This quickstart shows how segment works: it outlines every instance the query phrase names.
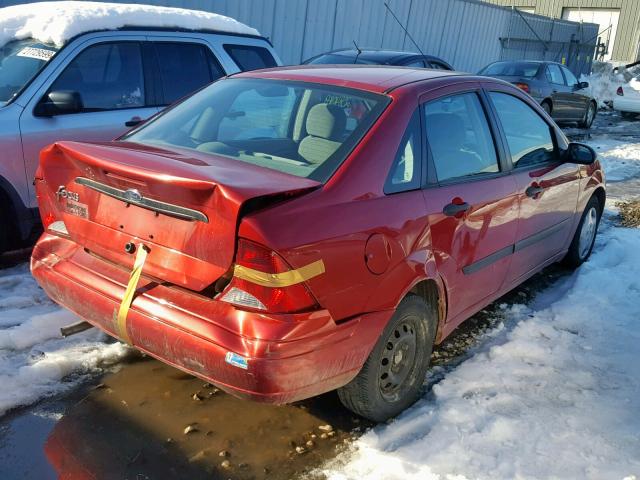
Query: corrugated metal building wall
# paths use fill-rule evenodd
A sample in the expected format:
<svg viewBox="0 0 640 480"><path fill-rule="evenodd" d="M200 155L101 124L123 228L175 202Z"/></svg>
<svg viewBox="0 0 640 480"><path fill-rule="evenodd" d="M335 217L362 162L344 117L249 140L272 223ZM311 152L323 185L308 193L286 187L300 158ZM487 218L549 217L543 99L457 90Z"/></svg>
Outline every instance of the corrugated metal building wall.
<svg viewBox="0 0 640 480"><path fill-rule="evenodd" d="M564 57L568 59L572 49L571 38L582 40L594 36L597 26L551 19L528 14L526 22L514 17L512 10L475 0L388 0L390 6L425 53L441 57L460 70L475 72L490 62L503 58L519 58L560 60ZM138 2L123 0L127 3L142 3L198 9L228 15L256 28L264 35L270 38L285 63L295 64L318 53L337 48L352 47L354 39L359 46L416 51L415 47L384 6L384 0L147 0ZM576 64L566 63L579 74L590 69L591 57L585 54ZM2 6L25 2L11 0L0 0ZM538 41L533 31L545 32L542 41ZM506 36L523 40L506 43Z"/></svg>
<svg viewBox="0 0 640 480"><path fill-rule="evenodd" d="M527 7L534 7L536 14L562 19L563 9L568 8L579 9L619 9L619 18L616 36L612 54L612 60L631 62L640 58L640 0L485 0L490 3L506 6ZM604 30L606 26L601 26L599 30Z"/></svg>

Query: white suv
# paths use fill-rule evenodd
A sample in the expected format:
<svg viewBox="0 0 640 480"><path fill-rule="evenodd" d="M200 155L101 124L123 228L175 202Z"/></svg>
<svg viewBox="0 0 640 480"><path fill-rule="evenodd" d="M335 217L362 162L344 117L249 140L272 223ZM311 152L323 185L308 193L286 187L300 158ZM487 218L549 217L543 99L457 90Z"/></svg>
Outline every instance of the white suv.
<svg viewBox="0 0 640 480"><path fill-rule="evenodd" d="M0 181L0 253L28 238L39 222L33 183L40 150L45 146L58 140L103 141L112 140L180 98L223 76L242 71L276 66L282 64L269 41L258 35L225 32L152 27L128 27L120 29L82 33L59 45L34 39L11 40L0 48ZM256 31L231 19L202 12L193 13L213 16L243 27L248 31ZM91 8L82 11L85 19Z"/></svg>

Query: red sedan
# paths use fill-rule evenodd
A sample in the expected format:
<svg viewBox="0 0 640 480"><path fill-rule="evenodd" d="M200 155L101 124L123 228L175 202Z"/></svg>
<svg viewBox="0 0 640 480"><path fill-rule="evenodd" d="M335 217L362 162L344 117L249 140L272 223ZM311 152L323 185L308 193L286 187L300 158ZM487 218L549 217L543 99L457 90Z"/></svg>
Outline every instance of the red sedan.
<svg viewBox="0 0 640 480"><path fill-rule="evenodd" d="M115 142L95 144L59 142L43 150L36 183L45 231L33 251L31 271L52 299L106 332L161 360L215 384L235 395L269 403L289 403L335 389L346 407L370 419L383 420L399 413L418 398L433 346L447 337L461 322L548 265L559 260L576 267L590 256L605 200L604 175L593 149L569 141L537 103L517 88L499 80L440 71L390 67L324 66L283 68L245 73L218 81Z"/></svg>

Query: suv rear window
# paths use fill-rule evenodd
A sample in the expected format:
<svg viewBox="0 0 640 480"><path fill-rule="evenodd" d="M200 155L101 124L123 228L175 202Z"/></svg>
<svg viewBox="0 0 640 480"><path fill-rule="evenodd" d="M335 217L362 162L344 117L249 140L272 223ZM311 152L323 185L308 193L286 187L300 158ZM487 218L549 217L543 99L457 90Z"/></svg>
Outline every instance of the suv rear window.
<svg viewBox="0 0 640 480"><path fill-rule="evenodd" d="M242 71L247 71L265 68L275 67L277 64L271 53L266 48L253 46L241 45L225 44L224 48L227 53Z"/></svg>
<svg viewBox="0 0 640 480"><path fill-rule="evenodd" d="M388 97L353 89L302 82L247 78L232 78L217 82L163 113L139 129L124 137L123 140L163 147L175 146L226 157L322 182L329 178L376 120L389 102Z"/></svg>

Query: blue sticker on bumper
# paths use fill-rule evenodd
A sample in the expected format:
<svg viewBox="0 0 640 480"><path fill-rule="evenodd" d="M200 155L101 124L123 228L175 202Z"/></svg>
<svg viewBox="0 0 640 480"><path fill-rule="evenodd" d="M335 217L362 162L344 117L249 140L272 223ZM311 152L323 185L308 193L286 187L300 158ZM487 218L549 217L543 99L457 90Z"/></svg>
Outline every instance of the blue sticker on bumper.
<svg viewBox="0 0 640 480"><path fill-rule="evenodd" d="M232 352L227 352L225 357L225 361L230 364L237 367L247 370L248 368L248 360L245 358Z"/></svg>

